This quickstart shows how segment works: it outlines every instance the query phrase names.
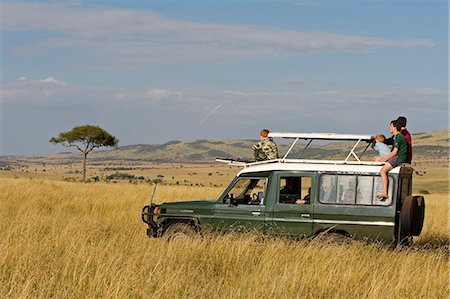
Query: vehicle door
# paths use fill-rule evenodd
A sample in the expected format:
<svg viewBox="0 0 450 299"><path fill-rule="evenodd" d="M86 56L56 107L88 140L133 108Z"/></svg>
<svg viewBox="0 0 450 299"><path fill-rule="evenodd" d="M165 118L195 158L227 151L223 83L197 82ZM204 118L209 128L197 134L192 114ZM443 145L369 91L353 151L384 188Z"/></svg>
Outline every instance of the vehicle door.
<svg viewBox="0 0 450 299"><path fill-rule="evenodd" d="M213 221L213 227L218 230L224 231L228 230L247 231L254 229L263 230L266 210L265 199L268 181L268 177L258 176L240 177L235 179L230 185L215 205Z"/></svg>
<svg viewBox="0 0 450 299"><path fill-rule="evenodd" d="M313 221L313 210L315 195L314 184L315 178L313 173L296 173L278 172L274 178L278 182L273 186L276 186L276 196L273 208L270 213L268 224L268 231L277 235L294 236L308 236L312 233Z"/></svg>

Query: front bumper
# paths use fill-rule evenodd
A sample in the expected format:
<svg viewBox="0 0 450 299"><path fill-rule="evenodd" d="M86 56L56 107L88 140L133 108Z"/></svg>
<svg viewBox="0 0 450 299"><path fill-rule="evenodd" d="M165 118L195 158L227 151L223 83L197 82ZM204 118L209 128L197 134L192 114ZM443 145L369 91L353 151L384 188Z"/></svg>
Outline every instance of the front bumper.
<svg viewBox="0 0 450 299"><path fill-rule="evenodd" d="M156 207L157 206L155 204L147 205L143 207L141 215L142 221L148 225L146 232L149 237L157 237L158 235L158 226L154 218L158 215L154 213L154 211Z"/></svg>

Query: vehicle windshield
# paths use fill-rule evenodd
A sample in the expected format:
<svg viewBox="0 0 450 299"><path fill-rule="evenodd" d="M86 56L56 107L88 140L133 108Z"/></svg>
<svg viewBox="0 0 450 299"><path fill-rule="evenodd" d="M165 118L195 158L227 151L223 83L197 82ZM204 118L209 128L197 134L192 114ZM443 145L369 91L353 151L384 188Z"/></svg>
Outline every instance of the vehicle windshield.
<svg viewBox="0 0 450 299"><path fill-rule="evenodd" d="M253 197L257 198L258 194L264 194L266 185L267 178L263 177L264 178L253 178L241 177L235 182L233 186L228 192L224 198L230 198L232 197L236 199L251 201Z"/></svg>

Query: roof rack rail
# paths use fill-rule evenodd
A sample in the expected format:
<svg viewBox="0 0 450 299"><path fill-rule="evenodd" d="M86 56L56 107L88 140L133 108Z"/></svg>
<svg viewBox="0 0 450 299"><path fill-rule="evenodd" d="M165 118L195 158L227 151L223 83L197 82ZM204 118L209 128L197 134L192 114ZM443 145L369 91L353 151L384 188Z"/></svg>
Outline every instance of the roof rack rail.
<svg viewBox="0 0 450 299"><path fill-rule="evenodd" d="M217 162L225 163L231 166L236 166L247 167L251 166L267 164L286 163L292 163L313 164L317 164L340 165L367 165L380 166L385 164L385 162L359 161L330 160L325 160L303 159L276 159L270 160L249 162L229 159L220 158L216 158Z"/></svg>

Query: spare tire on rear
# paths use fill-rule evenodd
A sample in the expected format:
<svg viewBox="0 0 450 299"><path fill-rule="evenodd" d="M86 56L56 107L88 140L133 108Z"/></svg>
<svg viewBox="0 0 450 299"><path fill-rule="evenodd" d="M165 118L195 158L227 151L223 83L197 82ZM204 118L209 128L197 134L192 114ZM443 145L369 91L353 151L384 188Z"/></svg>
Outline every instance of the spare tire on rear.
<svg viewBox="0 0 450 299"><path fill-rule="evenodd" d="M423 225L424 220L425 204L424 198L421 196L407 196L404 200L402 204L400 215L400 229L402 237L412 236L416 236L420 235Z"/></svg>

